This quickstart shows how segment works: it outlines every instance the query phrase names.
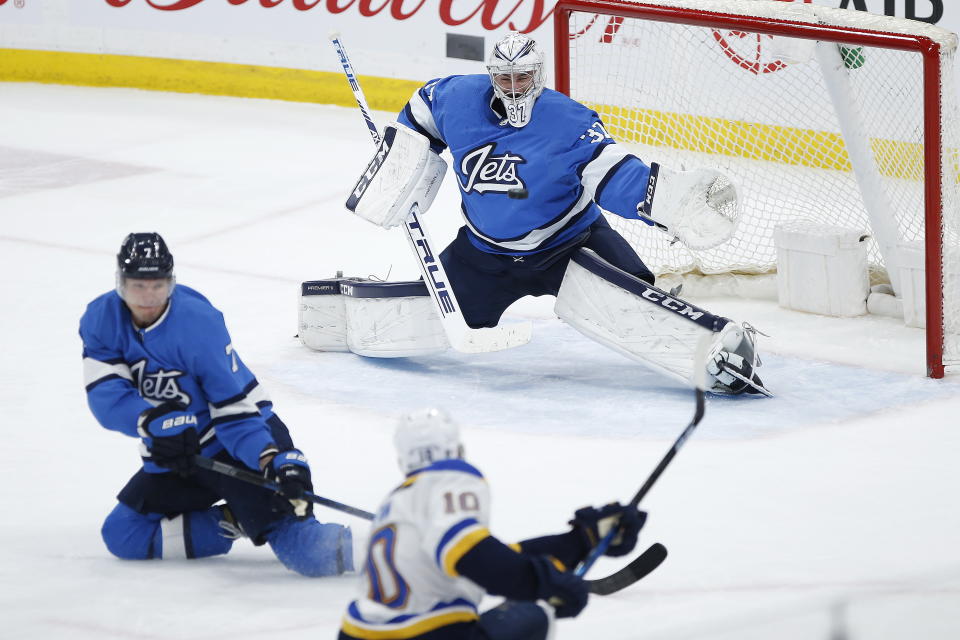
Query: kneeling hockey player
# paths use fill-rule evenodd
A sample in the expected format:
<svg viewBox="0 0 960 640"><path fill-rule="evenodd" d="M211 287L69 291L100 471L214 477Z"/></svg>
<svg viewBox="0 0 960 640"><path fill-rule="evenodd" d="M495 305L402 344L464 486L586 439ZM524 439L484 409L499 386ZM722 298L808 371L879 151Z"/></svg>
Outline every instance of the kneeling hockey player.
<svg viewBox="0 0 960 640"><path fill-rule="evenodd" d="M490 492L481 472L464 460L458 427L443 411L431 409L410 413L399 419L394 438L399 465L406 479L382 501L373 524L357 599L348 605L339 636L340 640L366 639L469 640L545 640L556 617L575 617L586 606L588 596L585 581L570 572L609 530L620 529L606 555L622 555L632 551L647 514L615 503L599 509L588 507L577 510L567 533L531 539L509 547L489 532ZM477 607L485 593L507 597L502 605L479 615Z"/></svg>
<svg viewBox="0 0 960 640"><path fill-rule="evenodd" d="M124 240L117 258L116 289L93 299L80 321L86 389L89 407L103 427L140 439L141 468L118 494L118 503L103 523L102 537L110 552L123 559L196 558L228 553L235 539L245 533L257 546L267 543L287 568L308 576L336 575L352 568L351 530L338 524L321 524L313 516L311 503L303 499L304 491L312 491L310 468L304 455L295 448L286 426L273 411L271 401L233 347L221 313L197 291L175 283L173 258L159 233L132 233ZM198 454L265 473L282 487L278 494L193 466L193 455Z"/></svg>
<svg viewBox="0 0 960 640"><path fill-rule="evenodd" d="M523 296L557 296L556 314L583 334L687 384L693 379L693 347L702 332L716 333L709 359L709 390L718 393L767 393L754 369L758 366L753 328L713 315L653 286L654 276L631 246L605 219L601 210L659 228L693 249L708 249L731 238L739 216L737 189L723 173L709 169L674 171L655 163L648 165L615 143L595 111L544 85L544 57L531 37L513 32L495 43L484 74L450 76L432 80L416 91L393 125L386 128L381 146L347 201L347 209L386 229L405 223L413 205L420 216L431 204L447 166L438 154L448 148L459 187L465 224L439 257L469 328L497 327L504 310Z"/></svg>

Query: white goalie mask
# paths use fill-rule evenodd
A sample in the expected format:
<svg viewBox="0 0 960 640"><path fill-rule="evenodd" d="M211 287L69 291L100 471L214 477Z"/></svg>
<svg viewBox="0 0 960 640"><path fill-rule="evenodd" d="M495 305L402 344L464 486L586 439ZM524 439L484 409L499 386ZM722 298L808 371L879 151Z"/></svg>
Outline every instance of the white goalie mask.
<svg viewBox="0 0 960 640"><path fill-rule="evenodd" d="M401 416L397 424L394 436L394 443L398 458L399 468L406 474L441 460L461 458L463 454L463 448L460 439L459 428L447 413L439 409L432 408L412 412Z"/></svg>
<svg viewBox="0 0 960 640"><path fill-rule="evenodd" d="M487 66L496 97L500 99L506 112L508 124L516 128L524 127L530 122L533 106L544 88L543 56L533 39L520 33L511 32L496 43L493 48Z"/></svg>

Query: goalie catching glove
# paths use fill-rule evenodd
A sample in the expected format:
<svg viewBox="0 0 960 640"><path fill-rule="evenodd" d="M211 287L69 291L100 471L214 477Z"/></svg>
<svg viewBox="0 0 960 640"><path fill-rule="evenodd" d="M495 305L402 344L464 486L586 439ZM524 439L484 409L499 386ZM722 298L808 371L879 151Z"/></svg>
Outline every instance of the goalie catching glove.
<svg viewBox="0 0 960 640"><path fill-rule="evenodd" d="M373 223L388 229L400 225L415 206L418 213L426 212L431 205L442 182L446 169L446 162L433 152L426 137L398 123L392 123L384 129L383 139L375 155L354 187L346 203L348 210Z"/></svg>
<svg viewBox="0 0 960 640"><path fill-rule="evenodd" d="M698 169L690 171L674 171L652 162L646 198L637 205L638 215L643 219L651 222L691 249L702 250L713 248L729 240L733 235L740 216L737 189L726 175L711 169Z"/></svg>

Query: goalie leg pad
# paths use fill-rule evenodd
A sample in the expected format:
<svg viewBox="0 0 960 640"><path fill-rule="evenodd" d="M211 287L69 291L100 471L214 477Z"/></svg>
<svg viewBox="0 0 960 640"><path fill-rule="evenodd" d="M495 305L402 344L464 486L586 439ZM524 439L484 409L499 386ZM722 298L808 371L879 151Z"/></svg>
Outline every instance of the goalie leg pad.
<svg viewBox="0 0 960 640"><path fill-rule="evenodd" d="M412 207L416 206L421 214L429 209L438 191L446 170L446 162L433 152L426 137L399 123L392 123L384 129L383 138L377 152L352 190L346 204L348 210L373 223L388 229L399 225L408 215Z"/></svg>
<svg viewBox="0 0 960 640"><path fill-rule="evenodd" d="M574 253L567 268L555 305L557 315L584 335L674 379L690 385L694 384L694 354L698 339L705 333L716 333L731 321L696 307L611 265L588 249L582 249Z"/></svg>
<svg viewBox="0 0 960 640"><path fill-rule="evenodd" d="M329 279L302 282L299 307L298 324L298 335L302 343L309 348L321 351L349 351L346 338L347 333L346 310L340 284L347 282L357 282L363 279L338 277Z"/></svg>
<svg viewBox="0 0 960 640"><path fill-rule="evenodd" d="M410 357L442 352L450 347L434 303L424 282L418 280L402 282L375 282L369 281L345 283L341 286L344 296L346 315L346 342L350 351L368 357Z"/></svg>

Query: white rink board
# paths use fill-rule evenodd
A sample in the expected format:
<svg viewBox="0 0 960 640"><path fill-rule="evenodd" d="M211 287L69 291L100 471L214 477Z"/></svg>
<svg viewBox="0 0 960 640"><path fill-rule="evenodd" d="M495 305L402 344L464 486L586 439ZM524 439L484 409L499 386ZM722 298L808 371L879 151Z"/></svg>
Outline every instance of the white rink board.
<svg viewBox="0 0 960 640"><path fill-rule="evenodd" d="M0 47L200 60L338 72L338 62L326 40L330 31L340 31L360 74L422 81L447 74L478 72L478 62L446 57L446 34L484 37L484 52L494 40L513 28L533 34L552 60L552 0L313 0L239 0L239 5L220 0L3 0L0 4ZM935 0L894 0L894 16L925 18L943 14L937 24L954 32L960 31L960 3ZM882 14L890 0L816 0L815 4L837 8L850 6Z"/></svg>

